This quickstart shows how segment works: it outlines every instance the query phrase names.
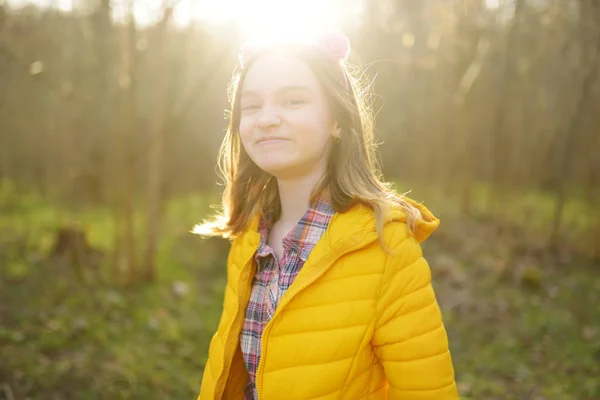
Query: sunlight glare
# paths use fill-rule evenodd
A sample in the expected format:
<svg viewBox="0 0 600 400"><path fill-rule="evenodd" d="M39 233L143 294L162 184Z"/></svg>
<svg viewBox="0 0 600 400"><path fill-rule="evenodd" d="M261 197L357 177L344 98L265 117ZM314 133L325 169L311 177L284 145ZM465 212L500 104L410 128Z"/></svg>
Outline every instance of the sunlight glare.
<svg viewBox="0 0 600 400"><path fill-rule="evenodd" d="M242 0L200 1L189 0L181 3L174 17L177 24L185 25L192 20L204 20L214 24L226 22L232 22L237 25L244 40L256 41L294 39L301 39L321 28L328 27L339 27L343 22L343 10L348 5L341 0L306 0L302 1L292 0L256 0L252 1Z"/></svg>
<svg viewBox="0 0 600 400"><path fill-rule="evenodd" d="M197 21L215 26L227 23L236 24L243 40L260 41L278 39L300 39L323 28L341 28L346 24L356 23L363 12L364 1L357 0L230 0L111 0L111 8L113 19L120 22L127 22L130 6L133 10L135 20L139 27L151 26L162 18L164 4L174 4L173 19L177 26L187 26ZM87 0L7 0L9 5L19 8L31 3L43 8L54 7L66 12L86 7Z"/></svg>

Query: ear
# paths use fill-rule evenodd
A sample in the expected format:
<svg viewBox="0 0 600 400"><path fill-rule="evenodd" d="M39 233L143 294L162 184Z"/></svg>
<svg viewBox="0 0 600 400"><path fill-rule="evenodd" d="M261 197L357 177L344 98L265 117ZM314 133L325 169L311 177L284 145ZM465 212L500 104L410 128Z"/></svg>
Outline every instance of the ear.
<svg viewBox="0 0 600 400"><path fill-rule="evenodd" d="M341 126L338 121L334 121L333 124L332 131L332 135L334 138L339 140L341 137Z"/></svg>

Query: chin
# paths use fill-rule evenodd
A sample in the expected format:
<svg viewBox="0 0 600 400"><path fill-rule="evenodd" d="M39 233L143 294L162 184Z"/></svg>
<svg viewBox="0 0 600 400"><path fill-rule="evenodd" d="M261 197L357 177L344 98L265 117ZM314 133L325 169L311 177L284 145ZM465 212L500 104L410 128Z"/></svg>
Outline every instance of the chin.
<svg viewBox="0 0 600 400"><path fill-rule="evenodd" d="M257 162L257 165L264 171L271 175L277 177L287 175L292 171L298 168L294 163L292 163L288 160L280 160L261 160L261 162Z"/></svg>
<svg viewBox="0 0 600 400"><path fill-rule="evenodd" d="M282 164L276 163L270 163L266 164L260 165L258 166L264 171L273 176L278 177L284 175L285 175L290 172L289 171L294 169L293 166L289 165L286 163L280 163Z"/></svg>

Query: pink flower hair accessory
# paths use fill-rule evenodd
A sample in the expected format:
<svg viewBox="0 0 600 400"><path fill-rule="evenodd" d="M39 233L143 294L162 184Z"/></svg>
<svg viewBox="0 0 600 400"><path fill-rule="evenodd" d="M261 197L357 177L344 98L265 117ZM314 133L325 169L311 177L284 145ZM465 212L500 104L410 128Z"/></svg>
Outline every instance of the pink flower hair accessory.
<svg viewBox="0 0 600 400"><path fill-rule="evenodd" d="M321 34L318 38L317 44L336 62L345 61L350 53L350 42L347 36L339 30L335 29L330 29Z"/></svg>

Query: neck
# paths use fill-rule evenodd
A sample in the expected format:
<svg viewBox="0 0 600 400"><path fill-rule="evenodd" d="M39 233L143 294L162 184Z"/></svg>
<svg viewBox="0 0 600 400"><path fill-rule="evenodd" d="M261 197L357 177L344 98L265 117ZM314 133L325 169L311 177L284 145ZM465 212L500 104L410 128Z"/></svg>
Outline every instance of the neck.
<svg viewBox="0 0 600 400"><path fill-rule="evenodd" d="M296 178L277 179L279 194L281 205L281 215L279 221L285 224L290 224L295 223L300 220L306 211L310 204L310 196L322 175L315 175Z"/></svg>

